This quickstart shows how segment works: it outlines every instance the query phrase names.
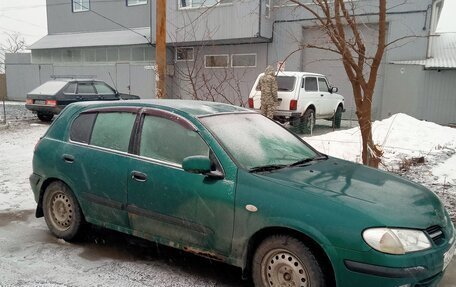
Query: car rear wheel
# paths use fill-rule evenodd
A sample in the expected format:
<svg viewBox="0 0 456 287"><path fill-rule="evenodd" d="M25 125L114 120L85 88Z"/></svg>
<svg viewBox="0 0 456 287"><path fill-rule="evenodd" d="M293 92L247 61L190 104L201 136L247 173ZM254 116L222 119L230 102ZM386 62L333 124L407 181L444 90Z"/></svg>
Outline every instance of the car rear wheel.
<svg viewBox="0 0 456 287"><path fill-rule="evenodd" d="M310 133L313 128L315 124L315 111L312 109L308 108L301 117L300 122L301 120L300 126L301 124L301 132L304 133Z"/></svg>
<svg viewBox="0 0 456 287"><path fill-rule="evenodd" d="M50 231L57 237L69 241L75 238L81 229L84 222L83 216L79 205L75 197L69 187L62 182L57 181L52 183L46 188L43 199L43 208L45 220Z"/></svg>
<svg viewBox="0 0 456 287"><path fill-rule="evenodd" d="M317 260L311 251L306 245L296 238L285 235L277 235L268 238L262 242L256 251L253 259L252 274L255 287L278 286L315 287L322 287L326 286L325 279L321 268Z"/></svg>
<svg viewBox="0 0 456 287"><path fill-rule="evenodd" d="M41 121L45 122L49 122L53 119L54 115L53 114L45 113L41 113L39 112L38 111L37 116Z"/></svg>
<svg viewBox="0 0 456 287"><path fill-rule="evenodd" d="M343 108L340 106L338 106L335 112L335 114L333 118L333 128L339 128L341 127L341 123Z"/></svg>

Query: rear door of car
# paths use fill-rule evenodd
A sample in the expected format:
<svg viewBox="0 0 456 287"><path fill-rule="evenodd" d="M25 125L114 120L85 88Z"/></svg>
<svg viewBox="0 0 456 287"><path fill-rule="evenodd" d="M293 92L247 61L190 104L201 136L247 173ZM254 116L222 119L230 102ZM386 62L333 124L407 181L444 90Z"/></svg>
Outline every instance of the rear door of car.
<svg viewBox="0 0 456 287"><path fill-rule="evenodd" d="M316 111L315 112L318 117L321 113L321 96L318 89L318 81L316 76L306 76L302 84L304 85L304 92L300 93L300 100L303 104L299 105L303 107L303 111L312 103L315 107Z"/></svg>
<svg viewBox="0 0 456 287"><path fill-rule="evenodd" d="M278 92L278 96L279 106L276 108L279 110L290 110L290 101L293 100L297 100L298 94L298 92L296 92L296 82L297 78L295 76L291 75L292 76L279 75L278 77L277 75Z"/></svg>
<svg viewBox="0 0 456 287"><path fill-rule="evenodd" d="M70 130L69 141L60 156L63 163L61 171L68 176L81 200L81 206L88 221L112 228L129 228L129 223L127 213L124 208L127 200L127 171L132 157L129 153L131 136L136 117L137 108L107 108L81 113L73 122Z"/></svg>
<svg viewBox="0 0 456 287"><path fill-rule="evenodd" d="M231 245L234 217L234 178L213 179L201 174L188 173L182 169L182 162L185 157L196 155L208 156L212 159L213 169L223 171L214 153L193 125L185 119L173 113L153 109L145 111L141 117L140 131L136 142L136 150L137 158L131 161L128 171L128 198L127 209L132 229L138 234L143 234L146 238L162 240L162 242L197 252L214 251L218 254L228 255Z"/></svg>

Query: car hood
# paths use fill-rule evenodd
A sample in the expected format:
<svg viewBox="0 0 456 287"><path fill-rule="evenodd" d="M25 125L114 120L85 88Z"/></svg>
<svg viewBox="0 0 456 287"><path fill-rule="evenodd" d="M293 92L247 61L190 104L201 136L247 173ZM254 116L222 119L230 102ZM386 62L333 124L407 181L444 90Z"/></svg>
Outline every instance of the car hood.
<svg viewBox="0 0 456 287"><path fill-rule="evenodd" d="M433 225L446 225L445 209L436 195L424 187L392 174L343 160L332 158L326 160L316 161L308 165L283 169L260 175L278 183L305 192L312 192L328 198L347 208L358 210L364 216L374 219L379 225L393 227L404 227L425 229Z"/></svg>

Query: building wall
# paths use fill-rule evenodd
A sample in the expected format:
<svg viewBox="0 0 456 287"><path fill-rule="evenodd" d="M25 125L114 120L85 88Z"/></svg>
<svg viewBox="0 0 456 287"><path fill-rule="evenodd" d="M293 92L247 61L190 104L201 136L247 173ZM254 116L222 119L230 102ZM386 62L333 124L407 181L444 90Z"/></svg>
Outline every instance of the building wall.
<svg viewBox="0 0 456 287"><path fill-rule="evenodd" d="M396 113L405 113L410 115L419 119L430 121L445 125L451 123L456 123L456 98L453 93L456 89L456 70L444 70L440 71L434 70L424 70L422 66L414 65L397 65L389 64L386 68L386 80L388 83L384 88L387 96L383 97L382 108L382 119Z"/></svg>
<svg viewBox="0 0 456 287"><path fill-rule="evenodd" d="M110 1L102 0L90 0L90 11L80 12L72 12L72 0L46 0L47 8L48 34L103 31L120 30L124 28L94 13L94 11L126 27L133 28L146 27L150 27L150 3L155 1L149 0L147 5L129 6L126 5L126 0L114 0Z"/></svg>
<svg viewBox="0 0 456 287"><path fill-rule="evenodd" d="M211 47L195 48L195 57L193 61L175 61L174 66L174 75L170 82L175 88L173 97L178 98L190 99L213 100L231 103L237 105L246 105L251 88L258 75L263 72L268 63L267 58L267 44L248 44L244 45L228 45ZM205 55L225 55L228 59L228 66L220 68L211 68L205 67ZM233 67L232 63L233 56L247 54L256 56L256 62L254 67Z"/></svg>

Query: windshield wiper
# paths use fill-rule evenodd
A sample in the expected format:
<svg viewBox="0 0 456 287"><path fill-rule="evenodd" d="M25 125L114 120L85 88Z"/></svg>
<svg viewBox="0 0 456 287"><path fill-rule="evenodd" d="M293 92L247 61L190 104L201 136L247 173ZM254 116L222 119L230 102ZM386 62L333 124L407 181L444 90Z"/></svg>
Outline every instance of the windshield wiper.
<svg viewBox="0 0 456 287"><path fill-rule="evenodd" d="M284 168L288 166L287 165L281 164L270 164L272 165L268 165L253 167L249 169L249 172L258 172L267 171L271 171Z"/></svg>
<svg viewBox="0 0 456 287"><path fill-rule="evenodd" d="M293 163L289 165L288 166L288 167L292 167L296 166L301 165L315 161L321 160L325 160L329 158L328 157L327 155L320 155L322 156L306 158Z"/></svg>

